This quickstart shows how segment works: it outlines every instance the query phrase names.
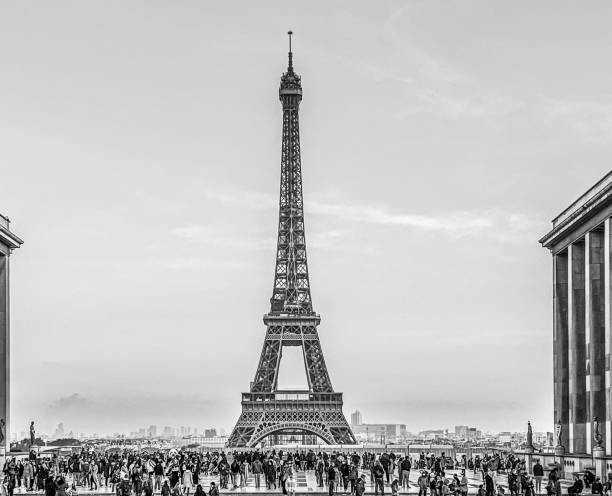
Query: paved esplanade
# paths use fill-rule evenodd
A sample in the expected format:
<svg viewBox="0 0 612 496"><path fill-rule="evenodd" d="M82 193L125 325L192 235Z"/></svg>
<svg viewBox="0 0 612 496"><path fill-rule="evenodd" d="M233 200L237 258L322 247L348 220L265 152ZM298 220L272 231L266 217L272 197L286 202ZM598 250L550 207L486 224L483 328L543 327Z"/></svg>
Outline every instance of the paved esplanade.
<svg viewBox="0 0 612 496"><path fill-rule="evenodd" d="M328 494L328 486L318 487L316 483L315 471L298 471L296 479L296 494L318 493L323 494ZM244 495L262 493L268 493L283 494L281 489L267 491L264 478L262 474L262 485L261 489L256 489L253 475L249 474L247 485L236 489L222 489L220 493L240 493ZM476 475L473 471L465 470L469 480L468 487L468 494L476 494L483 477L479 471ZM400 494L419 494L417 480L420 474L419 470L411 470L410 477L410 488L406 490L400 488ZM93 496L98 494L105 495L115 494L110 487L103 487L98 490L90 491L79 486L78 493ZM207 493L211 482L219 485L219 476L202 476L200 482ZM374 486L370 478L369 470L359 472L366 475L366 493L374 494ZM509 495L506 475L500 473L496 478L496 483L501 484L506 490ZM445 477L451 481L454 473L461 477L461 470L446 470ZM385 494L391 494L390 484L385 484ZM14 493L21 494L30 494L25 491L18 489ZM544 488L546 481L543 481L541 494L545 494ZM337 489L336 494L343 494L343 489ZM397 469L393 478L398 478ZM350 484L347 492L350 494ZM567 480L563 485L567 487ZM71 484L70 477L67 483ZM193 495L194 489L189 492ZM430 495L429 488L426 494Z"/></svg>
<svg viewBox="0 0 612 496"><path fill-rule="evenodd" d="M9 258L12 250L18 247L24 242L9 230L9 219L0 214L0 461L9 447L10 421L9 417L10 411L10 330L9 297L10 290L9 279Z"/></svg>

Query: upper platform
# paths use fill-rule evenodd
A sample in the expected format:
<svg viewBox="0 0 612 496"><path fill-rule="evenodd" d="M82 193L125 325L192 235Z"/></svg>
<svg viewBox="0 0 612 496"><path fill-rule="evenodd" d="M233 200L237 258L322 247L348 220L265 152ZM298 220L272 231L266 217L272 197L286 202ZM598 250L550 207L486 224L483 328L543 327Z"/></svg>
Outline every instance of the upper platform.
<svg viewBox="0 0 612 496"><path fill-rule="evenodd" d="M544 246L554 253L564 250L568 245L584 236L589 231L595 228L612 215L612 170L552 220L552 229L538 241Z"/></svg>
<svg viewBox="0 0 612 496"><path fill-rule="evenodd" d="M0 214L0 245L8 249L9 251L19 247L23 244L23 240L22 240L16 235L10 231L10 220L6 217Z"/></svg>

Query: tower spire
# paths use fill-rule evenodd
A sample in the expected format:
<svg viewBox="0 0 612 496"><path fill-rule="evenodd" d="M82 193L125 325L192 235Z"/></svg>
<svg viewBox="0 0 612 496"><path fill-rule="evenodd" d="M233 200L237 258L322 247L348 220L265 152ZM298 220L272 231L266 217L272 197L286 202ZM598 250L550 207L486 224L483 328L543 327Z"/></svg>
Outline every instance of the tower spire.
<svg viewBox="0 0 612 496"><path fill-rule="evenodd" d="M290 29L287 34L288 34L289 38L289 42L288 63L288 72L292 73L293 71L292 51L292 47L291 45L293 32Z"/></svg>

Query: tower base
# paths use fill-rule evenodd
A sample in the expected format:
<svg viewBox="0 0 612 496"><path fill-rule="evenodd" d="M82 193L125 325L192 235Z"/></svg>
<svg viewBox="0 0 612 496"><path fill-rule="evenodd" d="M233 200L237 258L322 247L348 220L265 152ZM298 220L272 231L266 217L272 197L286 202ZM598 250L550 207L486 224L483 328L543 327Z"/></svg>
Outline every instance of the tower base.
<svg viewBox="0 0 612 496"><path fill-rule="evenodd" d="M314 435L321 439L324 443L333 445L356 444L356 440L342 412L342 393L314 393L306 391L280 391L273 393L242 393L242 412L235 427L232 432L227 444L228 448L254 447L270 436L286 434L297 434Z"/></svg>

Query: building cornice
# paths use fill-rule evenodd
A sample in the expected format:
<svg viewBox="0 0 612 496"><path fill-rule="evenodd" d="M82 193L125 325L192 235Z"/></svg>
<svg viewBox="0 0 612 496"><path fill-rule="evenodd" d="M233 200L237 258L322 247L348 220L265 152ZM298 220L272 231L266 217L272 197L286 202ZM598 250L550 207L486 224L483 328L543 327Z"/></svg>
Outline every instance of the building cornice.
<svg viewBox="0 0 612 496"><path fill-rule="evenodd" d="M553 228L539 240L543 247L547 248L552 250L555 244L560 240L566 237L573 230L605 208L612 204L612 172L610 172L585 193L581 196L553 220Z"/></svg>
<svg viewBox="0 0 612 496"><path fill-rule="evenodd" d="M18 236L13 233L7 228L1 225L0 226L0 243L5 245L12 250L18 248L23 244L23 240L21 240Z"/></svg>

